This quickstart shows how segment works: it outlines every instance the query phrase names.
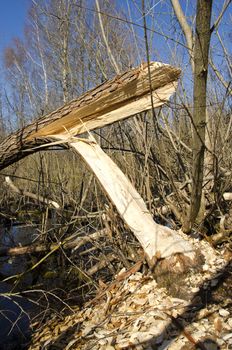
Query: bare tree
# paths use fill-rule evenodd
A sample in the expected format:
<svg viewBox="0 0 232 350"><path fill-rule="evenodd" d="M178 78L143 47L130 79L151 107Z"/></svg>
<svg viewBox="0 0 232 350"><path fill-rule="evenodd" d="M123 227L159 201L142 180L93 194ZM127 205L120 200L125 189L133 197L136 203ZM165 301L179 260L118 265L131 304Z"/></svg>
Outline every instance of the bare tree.
<svg viewBox="0 0 232 350"><path fill-rule="evenodd" d="M190 210L189 215L183 227L184 231L189 231L194 223L199 211L201 202L202 192L202 187L204 175L204 164L205 142L206 122L207 124L206 115L207 87L208 64L208 60L210 40L211 35L210 26L212 7L212 1L206 0L198 0L197 6L196 21L195 46L194 47L194 98L193 121L193 160L192 183L192 188Z"/></svg>

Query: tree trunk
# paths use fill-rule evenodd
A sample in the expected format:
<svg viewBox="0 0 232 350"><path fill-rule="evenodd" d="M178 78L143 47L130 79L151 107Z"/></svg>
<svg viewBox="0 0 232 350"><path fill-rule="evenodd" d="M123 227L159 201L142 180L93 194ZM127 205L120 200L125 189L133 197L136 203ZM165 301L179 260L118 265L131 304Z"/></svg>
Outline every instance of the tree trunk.
<svg viewBox="0 0 232 350"><path fill-rule="evenodd" d="M200 209L202 193L202 189L204 173L205 134L206 126L206 98L207 84L208 62L208 58L210 39L211 34L210 29L210 25L212 6L212 0L198 0L197 5L196 30L195 38L194 59L194 92L193 127L193 158L192 185L191 202L188 216L183 228L184 232L189 232L193 225Z"/></svg>

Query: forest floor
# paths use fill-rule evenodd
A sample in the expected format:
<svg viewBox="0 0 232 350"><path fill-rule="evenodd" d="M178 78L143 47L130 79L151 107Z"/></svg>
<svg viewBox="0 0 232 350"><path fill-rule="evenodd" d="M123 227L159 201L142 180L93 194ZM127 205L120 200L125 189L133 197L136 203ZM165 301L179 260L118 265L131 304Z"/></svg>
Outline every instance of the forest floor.
<svg viewBox="0 0 232 350"><path fill-rule="evenodd" d="M232 253L230 249L224 247L219 251L215 250L207 241L196 238L189 238L190 242L204 255L204 264L199 271L188 271L185 275L166 274L157 278L139 262L126 271L124 268L108 285L99 280L99 288L97 296L80 307L75 309L64 316L51 315L43 324L38 322L33 325L33 332L29 350L50 349L81 349L88 350L139 349L174 350L184 350L199 349L203 350L232 349L232 308L231 291L232 273L231 264Z"/></svg>

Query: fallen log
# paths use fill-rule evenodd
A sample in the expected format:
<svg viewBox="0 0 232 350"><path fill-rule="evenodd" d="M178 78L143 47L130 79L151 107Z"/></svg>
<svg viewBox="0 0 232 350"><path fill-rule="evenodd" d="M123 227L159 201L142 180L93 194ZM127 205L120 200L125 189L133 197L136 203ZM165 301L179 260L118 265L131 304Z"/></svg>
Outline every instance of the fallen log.
<svg viewBox="0 0 232 350"><path fill-rule="evenodd" d="M46 144L51 141L53 136L61 134L70 135L81 134L104 126L123 119L151 108L151 101L150 90L152 90L154 100L154 107L160 106L167 101L176 88L177 81L180 74L180 69L167 65L155 62L150 63L151 81L151 88L148 76L148 69L146 64L115 77L115 78L102 84L53 112L34 121L33 123L10 135L0 144L0 170L21 159L28 155L42 149L35 149L36 146L40 146Z"/></svg>
<svg viewBox="0 0 232 350"><path fill-rule="evenodd" d="M8 186L12 191L16 193L33 199L46 204L55 208L55 209L59 209L60 207L60 205L56 202L52 200L42 196L41 195L32 193L18 188L12 181L8 175L7 177L6 175L4 184Z"/></svg>
<svg viewBox="0 0 232 350"><path fill-rule="evenodd" d="M91 234L84 236L78 237L74 239L70 238L70 237L63 241L64 242L45 244L42 243L38 244L33 244L25 246L14 247L8 248L10 247L0 247L0 257L7 256L13 256L29 254L43 252L48 251L52 251L58 246L62 247L64 249L72 249L76 250L80 248L82 246L87 243L92 243L101 237L103 237L106 235L106 231L104 228L103 230L97 231Z"/></svg>
<svg viewBox="0 0 232 350"><path fill-rule="evenodd" d="M160 106L166 102L175 90L180 73L179 69L163 64L152 62L150 66L150 73L146 64L127 72L101 85L45 117L39 119L27 127L10 136L1 144L0 159L0 169L27 155L25 149L32 153L37 150L29 148L38 144L48 143L48 139L56 139L55 143L68 144L79 153L97 177L103 188L116 207L121 216L140 242L144 250L149 265L152 269L157 262L166 258L171 258L181 254L185 266L197 264L197 255L189 242L185 240L175 231L155 223L144 202L141 197L126 177L111 159L102 151L93 138L74 138L73 136L93 130L123 119L149 109ZM174 271L180 259L173 260ZM53 141L50 145L54 145Z"/></svg>

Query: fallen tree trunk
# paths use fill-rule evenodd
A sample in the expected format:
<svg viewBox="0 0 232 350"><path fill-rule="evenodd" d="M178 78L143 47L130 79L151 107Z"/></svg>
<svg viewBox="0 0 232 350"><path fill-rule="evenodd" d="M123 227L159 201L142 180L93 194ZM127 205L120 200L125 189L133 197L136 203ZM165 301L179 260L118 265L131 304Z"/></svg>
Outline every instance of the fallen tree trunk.
<svg viewBox="0 0 232 350"><path fill-rule="evenodd" d="M114 204L121 216L137 238L142 246L149 266L153 268L157 261L166 258L171 258L175 271L180 263L180 259L175 259L177 254L181 255L181 259L185 266L196 264L196 253L189 242L185 240L175 231L155 223L142 198L123 173L116 165L102 150L92 137L87 139L72 137L75 135L85 133L123 119L135 114L161 105L166 102L175 90L180 70L167 65L152 62L150 66L150 70L148 74L148 66L144 65L118 76L114 79L101 85L47 116L41 118L29 126L10 136L1 144L0 159L0 169L25 156L25 150L35 153L36 149L30 149L31 146L39 143L47 143L48 138L57 139L55 143L68 144L79 153L97 177L103 188Z"/></svg>
<svg viewBox="0 0 232 350"><path fill-rule="evenodd" d="M99 128L151 108L150 86L148 76L148 69L146 64L118 76L111 80L104 83L51 113L36 120L31 124L7 137L0 145L0 170L36 151L33 147L44 145L51 141L52 137L59 134L74 135L81 134L94 129ZM156 100L153 107L158 107L167 101L176 88L177 81L180 74L180 69L164 64L154 62L150 64L151 78L153 95Z"/></svg>

